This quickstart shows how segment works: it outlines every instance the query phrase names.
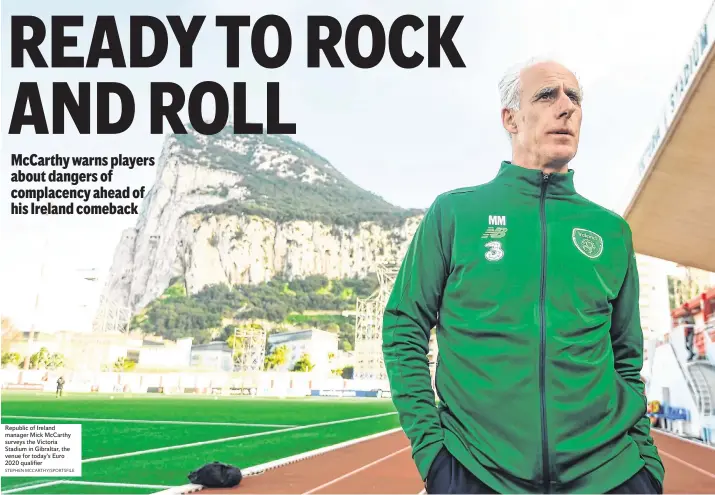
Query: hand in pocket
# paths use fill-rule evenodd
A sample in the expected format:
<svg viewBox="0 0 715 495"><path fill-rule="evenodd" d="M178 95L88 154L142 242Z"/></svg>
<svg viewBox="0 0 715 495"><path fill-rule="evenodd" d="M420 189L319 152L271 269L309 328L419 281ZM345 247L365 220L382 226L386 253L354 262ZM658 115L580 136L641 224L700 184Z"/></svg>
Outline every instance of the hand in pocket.
<svg viewBox="0 0 715 495"><path fill-rule="evenodd" d="M425 487L428 494L444 494L449 493L449 489L451 485L452 474L451 463L451 454L443 446L432 463L428 472Z"/></svg>

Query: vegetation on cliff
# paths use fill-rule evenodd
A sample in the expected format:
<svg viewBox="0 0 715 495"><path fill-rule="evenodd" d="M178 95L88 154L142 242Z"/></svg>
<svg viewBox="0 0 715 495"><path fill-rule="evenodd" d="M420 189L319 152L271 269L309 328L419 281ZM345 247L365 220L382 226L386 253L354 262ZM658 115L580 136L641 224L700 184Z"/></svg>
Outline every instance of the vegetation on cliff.
<svg viewBox="0 0 715 495"><path fill-rule="evenodd" d="M183 280L175 279L159 298L152 302L132 319L131 328L172 340L191 336L195 344L205 343L218 338L225 340L233 333L233 325L222 325L226 320L238 324L243 321L263 320L275 324L271 331L300 327L314 327L339 334L339 349L350 350L354 347L354 317L342 316L341 311L354 310L357 297L367 297L377 289L378 281L374 275L364 278L350 278L331 280L321 274L288 281L280 277L264 283L253 285L243 284L230 287L225 284L210 285L194 295L187 295Z"/></svg>
<svg viewBox="0 0 715 495"><path fill-rule="evenodd" d="M180 148L176 152L182 161L209 167L229 170L242 174L241 185L250 191L248 198L241 200L228 200L222 203L199 207L185 214L198 213L208 215L258 215L280 223L295 220L318 221L331 225L354 227L365 221L372 221L386 228L392 228L401 225L408 218L422 214L424 210L406 209L393 205L377 195L356 185L334 167L324 158L311 149L287 136L277 135L233 136L231 127L218 134L201 140L191 133L175 136ZM228 190L224 188L210 193L227 198Z"/></svg>

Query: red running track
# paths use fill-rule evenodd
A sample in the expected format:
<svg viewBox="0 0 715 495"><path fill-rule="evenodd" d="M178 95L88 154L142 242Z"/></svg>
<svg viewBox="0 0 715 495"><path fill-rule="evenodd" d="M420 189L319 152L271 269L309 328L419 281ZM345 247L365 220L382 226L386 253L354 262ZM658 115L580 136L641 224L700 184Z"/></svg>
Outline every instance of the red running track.
<svg viewBox="0 0 715 495"><path fill-rule="evenodd" d="M239 486L231 489L202 489L198 495L237 493L248 494L418 494L424 488L411 457L409 442L401 430L381 437L352 445L243 479ZM653 430L654 438L666 468L664 492L670 494L679 493L698 494L715 493L715 449Z"/></svg>

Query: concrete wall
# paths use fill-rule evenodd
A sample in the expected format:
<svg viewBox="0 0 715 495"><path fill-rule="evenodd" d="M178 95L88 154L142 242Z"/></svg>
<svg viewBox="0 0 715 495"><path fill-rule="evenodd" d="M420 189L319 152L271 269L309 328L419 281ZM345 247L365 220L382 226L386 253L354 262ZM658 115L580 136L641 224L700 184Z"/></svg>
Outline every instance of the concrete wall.
<svg viewBox="0 0 715 495"><path fill-rule="evenodd" d="M678 425L676 429L683 429L679 432L694 436L700 436L700 430L701 426L696 404L692 395L689 390L685 376L678 363L673 347L668 343L661 343L655 350L653 357L652 368L647 364L651 371L647 391L648 402L658 400L661 404L666 403L670 406L686 408L690 413L691 422Z"/></svg>

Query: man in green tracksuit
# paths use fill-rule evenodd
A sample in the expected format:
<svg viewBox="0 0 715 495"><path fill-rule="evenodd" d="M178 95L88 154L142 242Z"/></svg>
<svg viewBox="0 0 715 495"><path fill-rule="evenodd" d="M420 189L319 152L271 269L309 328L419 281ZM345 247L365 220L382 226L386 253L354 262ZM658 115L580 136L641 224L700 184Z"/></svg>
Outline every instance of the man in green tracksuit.
<svg viewBox="0 0 715 495"><path fill-rule="evenodd" d="M440 194L428 209L406 253L383 317L383 349L385 365L402 427L411 442L413 459L429 493L662 493L664 468L650 434L641 370L643 359L643 338L639 313L639 283L631 231L624 219L576 193L573 171L567 166L576 153L580 133L582 92L576 77L562 66L549 61L530 64L502 80L502 120L512 142L512 159L501 163L492 181ZM439 351L435 379L437 405L426 358L431 328L435 327Z"/></svg>

